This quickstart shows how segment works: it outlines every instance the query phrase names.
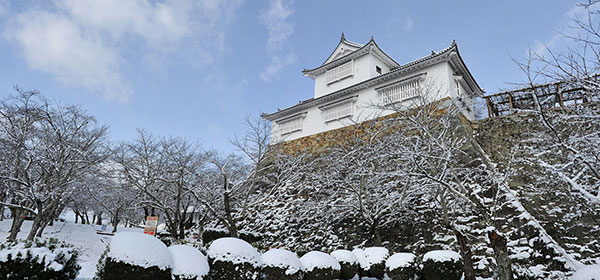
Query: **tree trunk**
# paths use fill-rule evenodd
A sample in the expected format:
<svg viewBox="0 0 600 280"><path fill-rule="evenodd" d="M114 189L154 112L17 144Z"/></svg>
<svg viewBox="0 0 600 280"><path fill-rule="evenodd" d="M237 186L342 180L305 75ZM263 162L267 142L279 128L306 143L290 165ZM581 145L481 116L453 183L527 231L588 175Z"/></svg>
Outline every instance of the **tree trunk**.
<svg viewBox="0 0 600 280"><path fill-rule="evenodd" d="M84 213L86 224L91 224L90 221L89 216L87 211L84 212Z"/></svg>
<svg viewBox="0 0 600 280"><path fill-rule="evenodd" d="M43 221L42 221L41 225L38 230L36 234L36 237L42 237L42 234L45 229L49 224L50 222L54 220L53 218L49 218Z"/></svg>
<svg viewBox="0 0 600 280"><path fill-rule="evenodd" d="M74 211L75 215L75 224L79 223L78 222L78 219L79 217L77 213L77 212Z"/></svg>
<svg viewBox="0 0 600 280"><path fill-rule="evenodd" d="M498 276L498 280L513 280L513 273L509 256L507 248L507 241L505 237L496 231L488 231L488 236L491 243L491 247L493 248L497 265L496 271Z"/></svg>
<svg viewBox="0 0 600 280"><path fill-rule="evenodd" d="M114 217L113 216L112 224L113 228L112 233L118 232L117 231L117 227L119 223L119 220L118 213L117 211Z"/></svg>
<svg viewBox="0 0 600 280"><path fill-rule="evenodd" d="M43 216L43 211L40 211L38 208L38 214L35 216L32 227L26 239L29 240L33 240L37 232L41 225Z"/></svg>
<svg viewBox="0 0 600 280"><path fill-rule="evenodd" d="M17 208L14 212L14 217L11 226L10 235L6 238L11 241L15 241L25 218L25 216L26 210L17 210Z"/></svg>
<svg viewBox="0 0 600 280"><path fill-rule="evenodd" d="M476 280L474 269L471 249L468 245L468 241L465 235L455 228L453 230L460 248L460 252L463 259L464 280Z"/></svg>
<svg viewBox="0 0 600 280"><path fill-rule="evenodd" d="M99 211L96 216L96 225L102 225L102 211Z"/></svg>

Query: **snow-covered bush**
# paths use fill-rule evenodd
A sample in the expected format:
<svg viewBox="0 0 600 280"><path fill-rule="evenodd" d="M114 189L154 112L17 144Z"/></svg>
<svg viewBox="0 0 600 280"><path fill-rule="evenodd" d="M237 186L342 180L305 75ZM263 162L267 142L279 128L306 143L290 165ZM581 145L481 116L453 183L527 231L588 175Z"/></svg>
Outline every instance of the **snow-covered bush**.
<svg viewBox="0 0 600 280"><path fill-rule="evenodd" d="M368 268L369 268L365 253L363 249L357 248L352 251L353 255L354 254L358 261L359 265L359 269L358 271L359 277L366 277L368 272Z"/></svg>
<svg viewBox="0 0 600 280"><path fill-rule="evenodd" d="M163 242L153 236L141 233L129 232L122 232L117 234L113 237L107 250L101 258L98 271L95 279L100 280L118 280L122 279L137 280L171 280L171 273L172 261L169 251Z"/></svg>
<svg viewBox="0 0 600 280"><path fill-rule="evenodd" d="M600 264L594 264L596 265L592 265L584 266L580 268L574 273L570 279L571 280L600 280Z"/></svg>
<svg viewBox="0 0 600 280"><path fill-rule="evenodd" d="M191 246L183 245L175 245L168 248L172 261L172 275L174 280L202 280L209 273L209 267L207 259L201 252L201 251Z"/></svg>
<svg viewBox="0 0 600 280"><path fill-rule="evenodd" d="M29 279L68 280L76 278L80 267L77 263L78 253L72 246L56 239L51 238L49 239L30 241L8 242L4 241L0 242L0 279L14 280Z"/></svg>
<svg viewBox="0 0 600 280"><path fill-rule="evenodd" d="M305 272L304 280L329 280L338 279L339 277L341 267L335 258L328 254L322 252L316 251L311 251L306 254L300 258L300 262L301 262Z"/></svg>
<svg viewBox="0 0 600 280"><path fill-rule="evenodd" d="M265 280L278 280L283 279L298 280L302 280L304 276L304 273L302 269L302 264L295 253L282 249L272 249L261 255L263 265L262 272Z"/></svg>
<svg viewBox="0 0 600 280"><path fill-rule="evenodd" d="M367 266L365 270L368 277L371 277L379 279L383 279L385 274L386 260L389 256L389 250L383 247L370 247L364 249L365 257L366 262Z"/></svg>
<svg viewBox="0 0 600 280"><path fill-rule="evenodd" d="M240 239L228 237L218 239L212 242L207 252L210 269L209 276L211 280L250 280L259 279L262 262L261 258L257 250L248 243Z"/></svg>
<svg viewBox="0 0 600 280"><path fill-rule="evenodd" d="M463 273L462 260L460 254L456 252L448 250L435 250L427 253L423 256L422 263L422 277L426 280L460 280Z"/></svg>
<svg viewBox="0 0 600 280"><path fill-rule="evenodd" d="M345 280L352 279L358 273L359 267L359 263L357 258L351 251L345 250L336 250L329 254L337 260L341 267L340 274L340 279Z"/></svg>
<svg viewBox="0 0 600 280"><path fill-rule="evenodd" d="M390 279L395 280L414 279L416 275L417 271L416 256L411 253L395 253L387 259L386 264L386 273Z"/></svg>

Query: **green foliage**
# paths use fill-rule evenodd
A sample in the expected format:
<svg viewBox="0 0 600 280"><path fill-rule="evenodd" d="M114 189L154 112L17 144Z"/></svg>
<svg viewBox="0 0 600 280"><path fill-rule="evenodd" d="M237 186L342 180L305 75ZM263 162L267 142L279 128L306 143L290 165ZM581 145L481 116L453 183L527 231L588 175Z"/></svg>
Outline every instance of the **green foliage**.
<svg viewBox="0 0 600 280"><path fill-rule="evenodd" d="M262 276L264 280L303 280L304 278L304 272L300 270L299 271L295 273L290 275L286 274L286 272L287 268L274 267L270 266L264 266L262 269Z"/></svg>
<svg viewBox="0 0 600 280"><path fill-rule="evenodd" d="M217 239L225 237L229 237L229 232L226 230L222 229L206 228L202 233L202 240L204 244L208 244Z"/></svg>
<svg viewBox="0 0 600 280"><path fill-rule="evenodd" d="M217 239L225 237L231 237L228 231L224 229L212 228L206 228L202 233L202 240L204 244L208 244ZM238 238L243 240L251 244L253 243L257 243L263 240L263 236L259 234L251 232L244 231L240 231Z"/></svg>
<svg viewBox="0 0 600 280"><path fill-rule="evenodd" d="M368 277L379 279L383 279L385 274L385 260L379 263L373 264L372 264L369 269L366 273Z"/></svg>
<svg viewBox="0 0 600 280"><path fill-rule="evenodd" d="M81 267L77 264L78 252L71 245L54 238L41 240L12 242L0 243L0 251L11 250L5 260L0 261L0 280L19 280L23 279L36 280L68 280L75 279ZM53 259L49 254L56 255Z"/></svg>
<svg viewBox="0 0 600 280"><path fill-rule="evenodd" d="M124 279L133 280L171 280L171 270L169 269L163 270L156 266L145 268L140 266L129 264L107 257L104 264L104 269L95 280L120 280Z"/></svg>
<svg viewBox="0 0 600 280"><path fill-rule="evenodd" d="M357 263L339 262L341 267L340 274L340 279L343 280L347 280L351 279L358 273L359 269L359 264Z"/></svg>
<svg viewBox="0 0 600 280"><path fill-rule="evenodd" d="M415 279L416 274L417 276L418 270L416 264L411 265L413 266L404 267L400 267L392 270L386 269L386 273L391 280L409 280Z"/></svg>
<svg viewBox="0 0 600 280"><path fill-rule="evenodd" d="M422 263L421 275L421 279L428 280L460 280L462 276L463 272L463 266L462 261L449 261L439 262L432 260L428 260Z"/></svg>
<svg viewBox="0 0 600 280"><path fill-rule="evenodd" d="M208 275L208 279L213 280L256 280L260 278L260 267L256 267L251 264L247 263L236 263L224 261L216 261L210 258L208 259L210 270Z"/></svg>
<svg viewBox="0 0 600 280"><path fill-rule="evenodd" d="M339 279L340 274L340 270L335 270L331 268L314 268L314 269L310 271L306 271L305 274L304 280L330 280Z"/></svg>

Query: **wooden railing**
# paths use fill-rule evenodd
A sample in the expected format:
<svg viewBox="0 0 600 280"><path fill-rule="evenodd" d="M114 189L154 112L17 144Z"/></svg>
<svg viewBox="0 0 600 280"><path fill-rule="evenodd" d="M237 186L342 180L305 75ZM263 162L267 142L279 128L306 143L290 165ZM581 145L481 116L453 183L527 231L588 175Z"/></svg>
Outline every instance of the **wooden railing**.
<svg viewBox="0 0 600 280"><path fill-rule="evenodd" d="M534 86L485 96L486 100L489 117L493 117L509 115L523 111L537 109L536 102L543 109L553 108L595 101L593 95L585 84L592 84L597 85L600 78L600 74L585 80L579 81L562 81L553 83Z"/></svg>

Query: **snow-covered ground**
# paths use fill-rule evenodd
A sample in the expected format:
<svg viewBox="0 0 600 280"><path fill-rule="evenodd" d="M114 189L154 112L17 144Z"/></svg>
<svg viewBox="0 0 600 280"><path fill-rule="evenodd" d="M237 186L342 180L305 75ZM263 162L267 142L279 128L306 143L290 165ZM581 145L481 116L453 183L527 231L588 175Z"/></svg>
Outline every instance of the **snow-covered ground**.
<svg viewBox="0 0 600 280"><path fill-rule="evenodd" d="M96 229L100 229L101 226L76 224L72 222L69 221L65 222L57 222L52 226L45 229L43 237L48 238L53 237L67 242L75 246L80 251L79 262L82 268L77 279L92 279L96 271L96 265L107 244L109 244L112 236L100 235L96 233ZM11 220L0 221L0 239L7 238L11 223ZM19 239L24 239L28 234L33 221L25 221L18 236ZM143 229L131 228L123 228L119 227L117 232L130 231L143 232ZM112 230L112 226L108 226L107 230Z"/></svg>

